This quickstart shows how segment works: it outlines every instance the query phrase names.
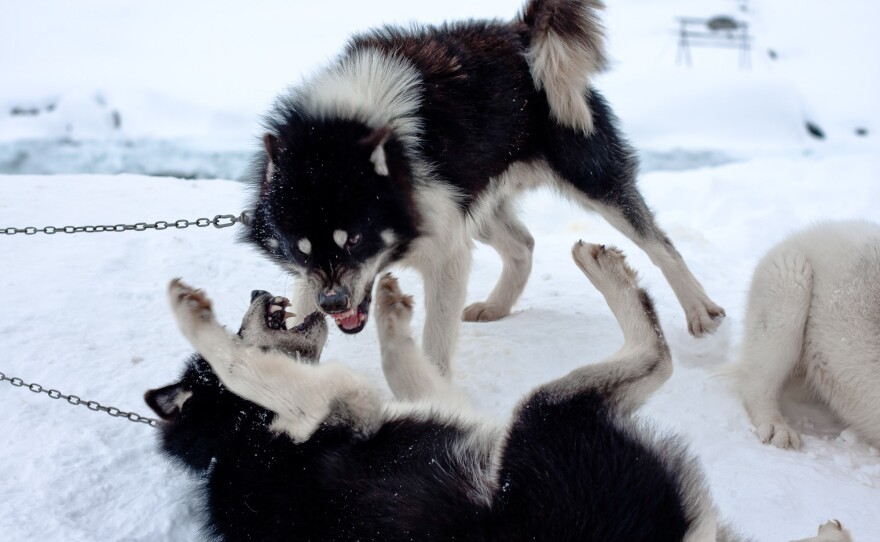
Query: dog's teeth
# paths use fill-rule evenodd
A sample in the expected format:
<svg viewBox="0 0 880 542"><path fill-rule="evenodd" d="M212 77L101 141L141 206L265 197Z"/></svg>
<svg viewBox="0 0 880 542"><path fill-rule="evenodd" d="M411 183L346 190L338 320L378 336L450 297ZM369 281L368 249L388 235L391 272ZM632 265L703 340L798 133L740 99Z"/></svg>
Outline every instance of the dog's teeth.
<svg viewBox="0 0 880 542"><path fill-rule="evenodd" d="M364 314L360 314L359 317L359 321L363 322L366 318L366 316Z"/></svg>
<svg viewBox="0 0 880 542"><path fill-rule="evenodd" d="M273 314L284 309L282 307L278 305L271 305L268 313Z"/></svg>

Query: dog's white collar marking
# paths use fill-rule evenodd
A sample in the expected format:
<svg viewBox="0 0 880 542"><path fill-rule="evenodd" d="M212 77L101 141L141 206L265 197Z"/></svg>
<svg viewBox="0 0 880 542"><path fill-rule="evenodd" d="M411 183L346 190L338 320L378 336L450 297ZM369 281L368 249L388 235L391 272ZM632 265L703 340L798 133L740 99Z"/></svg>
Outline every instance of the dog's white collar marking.
<svg viewBox="0 0 880 542"><path fill-rule="evenodd" d="M336 243L340 248L344 248L347 242L349 237L347 232L343 230L335 230L333 234L333 238Z"/></svg>
<svg viewBox="0 0 880 542"><path fill-rule="evenodd" d="M298 243L298 248L302 253L307 255L311 254L312 250L312 245L309 239L305 238L301 238Z"/></svg>

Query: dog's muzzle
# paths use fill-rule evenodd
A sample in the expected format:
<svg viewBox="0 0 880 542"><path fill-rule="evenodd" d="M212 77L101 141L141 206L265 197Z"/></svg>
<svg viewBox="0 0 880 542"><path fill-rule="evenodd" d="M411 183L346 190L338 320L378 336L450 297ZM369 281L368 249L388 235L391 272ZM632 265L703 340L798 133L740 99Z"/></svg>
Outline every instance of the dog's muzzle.
<svg viewBox="0 0 880 542"><path fill-rule="evenodd" d="M357 306L353 306L352 296L347 288L340 286L325 289L317 295L317 304L321 310L332 317L341 331L348 334L356 334L363 330L366 325L371 301L371 283L367 288L363 299Z"/></svg>
<svg viewBox="0 0 880 542"><path fill-rule="evenodd" d="M350 308L350 294L347 288L339 286L326 289L318 293L318 305L326 314L333 315L347 312Z"/></svg>

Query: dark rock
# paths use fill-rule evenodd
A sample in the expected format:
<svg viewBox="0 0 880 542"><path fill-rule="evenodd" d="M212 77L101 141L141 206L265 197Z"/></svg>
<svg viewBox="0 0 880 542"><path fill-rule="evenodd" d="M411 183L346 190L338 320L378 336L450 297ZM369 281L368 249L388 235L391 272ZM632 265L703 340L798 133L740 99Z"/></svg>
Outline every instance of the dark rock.
<svg viewBox="0 0 880 542"><path fill-rule="evenodd" d="M825 134L823 130L819 126L814 123L810 121L806 121L805 126L806 129L811 136L817 139L824 140L825 138Z"/></svg>

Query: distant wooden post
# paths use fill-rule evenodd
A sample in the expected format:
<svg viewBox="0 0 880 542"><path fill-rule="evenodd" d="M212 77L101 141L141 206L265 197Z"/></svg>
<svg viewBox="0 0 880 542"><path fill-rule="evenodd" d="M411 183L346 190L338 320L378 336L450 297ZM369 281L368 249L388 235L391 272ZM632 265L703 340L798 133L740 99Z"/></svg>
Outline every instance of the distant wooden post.
<svg viewBox="0 0 880 542"><path fill-rule="evenodd" d="M686 17L679 17L678 48L675 63L680 64L683 60L687 66L692 67L691 46L700 47L735 48L739 50L739 62L740 68L746 69L750 68L751 38L749 34L748 23L728 16L718 16L707 19Z"/></svg>

